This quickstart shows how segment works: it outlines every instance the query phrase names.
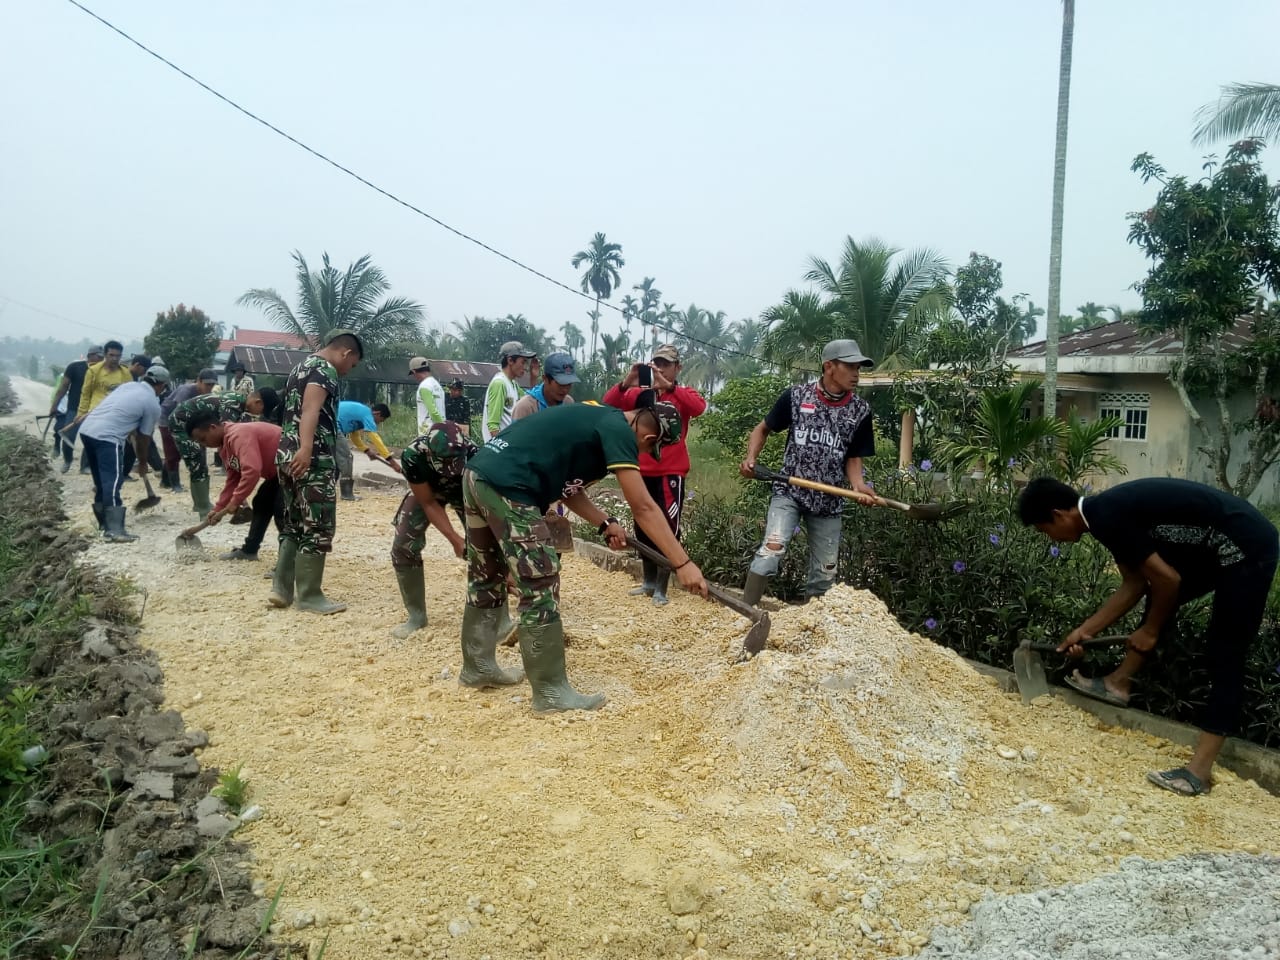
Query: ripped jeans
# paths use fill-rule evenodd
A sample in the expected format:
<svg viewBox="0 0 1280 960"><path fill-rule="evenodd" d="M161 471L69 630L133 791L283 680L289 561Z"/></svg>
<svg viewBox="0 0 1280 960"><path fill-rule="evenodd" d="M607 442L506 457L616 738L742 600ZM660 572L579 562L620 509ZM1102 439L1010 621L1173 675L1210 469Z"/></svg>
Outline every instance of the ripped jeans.
<svg viewBox="0 0 1280 960"><path fill-rule="evenodd" d="M767 516L764 541L756 553L750 567L752 573L773 577L785 555L790 540L803 521L806 529L809 549L808 573L805 590L806 596L821 596L829 590L835 580L841 531L841 515L825 516L808 513L790 497L777 495L771 498Z"/></svg>

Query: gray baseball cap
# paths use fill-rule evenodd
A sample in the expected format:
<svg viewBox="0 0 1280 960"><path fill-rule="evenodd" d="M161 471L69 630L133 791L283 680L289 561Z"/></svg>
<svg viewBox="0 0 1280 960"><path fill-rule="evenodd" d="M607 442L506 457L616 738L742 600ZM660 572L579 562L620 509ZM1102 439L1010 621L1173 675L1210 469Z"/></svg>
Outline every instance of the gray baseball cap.
<svg viewBox="0 0 1280 960"><path fill-rule="evenodd" d="M874 367L874 361L864 355L856 341L851 339L843 339L829 342L823 349L821 357L823 362L832 361L839 361L858 365L862 367Z"/></svg>
<svg viewBox="0 0 1280 960"><path fill-rule="evenodd" d="M205 368L199 372L197 379L198 381L206 383L218 383L218 377L214 370L209 368Z"/></svg>
<svg viewBox="0 0 1280 960"><path fill-rule="evenodd" d="M574 358L566 352L554 352L545 357L542 364L542 375L552 377L559 385L568 385L580 382L580 378L576 377Z"/></svg>
<svg viewBox="0 0 1280 960"><path fill-rule="evenodd" d="M163 366L154 363L144 372L144 379L148 379L157 384L167 384L171 382L171 377L169 371Z"/></svg>
<svg viewBox="0 0 1280 960"><path fill-rule="evenodd" d="M536 356L536 352L529 350L519 341L508 341L502 345L499 352L500 356L500 361L509 358L532 358Z"/></svg>

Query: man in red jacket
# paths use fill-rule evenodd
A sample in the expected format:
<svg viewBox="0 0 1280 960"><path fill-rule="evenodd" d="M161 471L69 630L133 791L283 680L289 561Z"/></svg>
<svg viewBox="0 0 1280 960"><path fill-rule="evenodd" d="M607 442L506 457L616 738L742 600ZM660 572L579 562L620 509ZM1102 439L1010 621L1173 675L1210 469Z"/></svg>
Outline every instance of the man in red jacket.
<svg viewBox="0 0 1280 960"><path fill-rule="evenodd" d="M682 508L685 495L684 482L691 465L685 440L689 422L704 413L707 405L705 399L692 388L677 383L681 365L675 345L665 344L656 349L649 364L634 364L623 381L610 389L603 397L603 403L625 411L634 410L641 395L649 388L640 384L642 368L648 368L655 400L669 402L677 409L685 426L679 440L665 448L660 462L643 451L640 456L640 471L650 496L663 511L673 534L679 539ZM631 591L633 595L651 596L656 606L668 604L667 589L670 571L644 559L643 564L643 585ZM637 529L637 539L650 546L658 549L642 530Z"/></svg>
<svg viewBox="0 0 1280 960"><path fill-rule="evenodd" d="M214 526L225 516L232 514L258 488L252 504L253 515L244 545L220 556L225 560L255 560L269 524L274 519L278 531L283 525L283 502L279 485L275 458L281 435L281 426L264 421L222 422L213 412L201 412L192 417L187 426L188 435L202 446L219 449L226 472L224 488L206 519Z"/></svg>

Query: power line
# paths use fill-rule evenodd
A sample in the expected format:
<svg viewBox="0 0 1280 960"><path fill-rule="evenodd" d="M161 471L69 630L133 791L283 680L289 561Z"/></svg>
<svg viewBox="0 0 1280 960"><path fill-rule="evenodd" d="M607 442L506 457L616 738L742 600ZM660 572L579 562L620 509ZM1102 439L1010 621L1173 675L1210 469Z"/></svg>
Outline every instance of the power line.
<svg viewBox="0 0 1280 960"><path fill-rule="evenodd" d="M150 56L167 66L235 110L327 164L395 203L413 212L455 235L575 296L590 302L596 302L594 298L550 276L447 223L371 181L283 130L212 87L76 0L66 1ZM759 356L730 347L719 346L656 323L651 324L686 340L710 348L718 353L735 355L772 366L779 366ZM607 302L597 302L619 314L624 314L623 309Z"/></svg>
<svg viewBox="0 0 1280 960"><path fill-rule="evenodd" d="M107 333L115 337L120 337L119 333L103 327L86 323L28 304L0 293L0 299L31 311L78 326L97 331ZM135 339L130 336L125 339Z"/></svg>

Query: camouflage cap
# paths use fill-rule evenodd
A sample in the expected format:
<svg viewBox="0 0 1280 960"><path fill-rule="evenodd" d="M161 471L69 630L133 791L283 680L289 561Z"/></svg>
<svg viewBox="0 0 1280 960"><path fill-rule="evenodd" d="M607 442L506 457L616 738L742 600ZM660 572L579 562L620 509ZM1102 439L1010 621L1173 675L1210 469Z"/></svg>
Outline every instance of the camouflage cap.
<svg viewBox="0 0 1280 960"><path fill-rule="evenodd" d="M658 428L658 435L652 455L655 460L660 460L662 449L666 446L680 442L682 435L682 422L679 412L673 404L664 401L653 403L642 408L647 410L653 414L657 422Z"/></svg>
<svg viewBox="0 0 1280 960"><path fill-rule="evenodd" d="M476 445L451 421L433 424L425 433L414 440L404 452L401 459L406 478L412 483L433 483L439 480L461 477L468 461L477 451Z"/></svg>

